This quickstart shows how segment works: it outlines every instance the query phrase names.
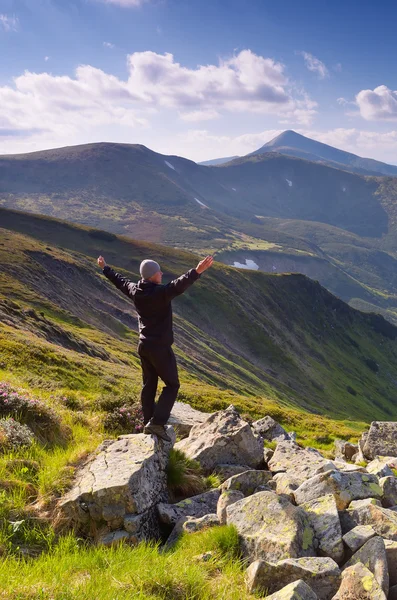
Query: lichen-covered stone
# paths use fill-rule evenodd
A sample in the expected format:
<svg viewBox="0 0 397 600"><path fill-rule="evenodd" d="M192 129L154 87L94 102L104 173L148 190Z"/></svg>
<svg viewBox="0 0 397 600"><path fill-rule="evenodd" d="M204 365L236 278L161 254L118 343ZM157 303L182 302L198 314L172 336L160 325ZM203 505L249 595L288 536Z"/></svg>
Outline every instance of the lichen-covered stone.
<svg viewBox="0 0 397 600"><path fill-rule="evenodd" d="M88 533L92 527L99 528L105 524L110 531L121 528L126 515L146 514L154 509L157 503L167 498L167 490L166 467L172 443L166 443L153 436L138 434L121 436L117 439L104 441L89 462L77 471L74 486L58 503L60 517L82 529ZM175 434L172 428L168 427L168 433L175 439ZM151 535L145 527L145 535ZM135 534L140 537L139 530Z"/></svg>
<svg viewBox="0 0 397 600"><path fill-rule="evenodd" d="M334 495L338 509L343 510L349 505L352 500L374 497L382 498L382 491L378 483L378 479L373 475L355 472L351 473L346 473L334 470L319 474L304 482L294 493L295 500L298 505L308 501L330 493Z"/></svg>
<svg viewBox="0 0 397 600"><path fill-rule="evenodd" d="M285 584L300 580L305 581L314 592L319 600L330 600L339 588L340 580L340 570L338 566L332 559L328 558L312 557L314 558L302 558L282 560L276 563L272 563L268 561L258 560L254 562L248 567L246 575L247 588L250 592L273 593L282 589Z"/></svg>
<svg viewBox="0 0 397 600"><path fill-rule="evenodd" d="M314 531L315 537L318 543L317 553L321 556L331 557L335 562L340 563L344 555L344 550L342 538L342 532L336 503L333 495L330 494L325 496L315 499L301 505L308 516L311 525Z"/></svg>
<svg viewBox="0 0 397 600"><path fill-rule="evenodd" d="M307 556L315 556L313 544L314 540L314 534L304 510L291 504L287 499L272 492L260 492L241 500L227 507L227 524L232 524L236 527L239 534L241 548L244 555L252 560L261 559L270 561Z"/></svg>
<svg viewBox="0 0 397 600"><path fill-rule="evenodd" d="M386 539L397 541L397 513L388 509L371 504L366 505L358 508L349 508L346 512L350 517L352 521L354 521L355 525L371 525L376 534Z"/></svg>
<svg viewBox="0 0 397 600"><path fill-rule="evenodd" d="M389 576L389 585L393 586L397 585L397 541L393 541L385 539L384 540L386 553L388 566Z"/></svg>
<svg viewBox="0 0 397 600"><path fill-rule="evenodd" d="M271 417L270 416L266 416L252 423L252 427L255 433L261 436L265 440L271 441L276 440L284 440L289 439L288 435L284 428Z"/></svg>
<svg viewBox="0 0 397 600"><path fill-rule="evenodd" d="M388 508L393 507L397 505L397 478L393 475L391 476L387 476L383 477L379 480L379 484L383 492L382 503L383 507Z"/></svg>
<svg viewBox="0 0 397 600"><path fill-rule="evenodd" d="M264 447L264 451L263 454L265 465L267 465L270 460L273 456L274 454L274 450L270 448Z"/></svg>
<svg viewBox="0 0 397 600"><path fill-rule="evenodd" d="M183 500L175 504L163 503L158 504L157 509L159 518L162 523L170 525L175 525L180 518L189 516L197 518L205 516L204 515L216 513L217 504L220 494L219 490L215 489Z"/></svg>
<svg viewBox="0 0 397 600"><path fill-rule="evenodd" d="M247 464L251 469L263 465L263 444L254 434L249 424L242 419L234 407L231 406L225 410L210 415L204 423L196 425L191 429L189 437L177 443L176 448L180 449L190 458L197 460L206 471L212 471L220 464Z"/></svg>
<svg viewBox="0 0 397 600"><path fill-rule="evenodd" d="M204 422L209 417L210 413L206 413L192 408L189 404L181 402L175 402L169 419L167 424L173 426L177 434L182 438L184 438L188 436L193 426Z"/></svg>
<svg viewBox="0 0 397 600"><path fill-rule="evenodd" d="M189 518L185 521L183 525L183 529L185 532L192 533L205 529L209 527L219 526L220 522L216 514L207 514L199 518Z"/></svg>
<svg viewBox="0 0 397 600"><path fill-rule="evenodd" d="M214 469L215 473L218 475L222 482L226 481L228 479L233 476L244 472L251 469L248 465L240 465L218 464Z"/></svg>
<svg viewBox="0 0 397 600"><path fill-rule="evenodd" d="M358 563L361 563L373 573L377 581L387 596L389 588L389 576L387 559L384 540L381 537L377 536L371 539L362 546L351 558L344 567L344 570Z"/></svg>
<svg viewBox="0 0 397 600"><path fill-rule="evenodd" d="M217 505L217 515L219 520L222 525L225 525L227 521L227 516L226 511L227 507L236 502L244 498L244 494L238 490L229 490L222 493L219 498Z"/></svg>
<svg viewBox="0 0 397 600"><path fill-rule="evenodd" d="M397 459L392 457L383 457L379 456L367 464L366 468L367 472L375 475L379 478L389 476L393 476L393 472L391 468L389 463L393 464Z"/></svg>
<svg viewBox="0 0 397 600"><path fill-rule="evenodd" d="M386 456L397 457L397 422L381 422L373 421L364 440L362 451L364 455L367 459L372 460L377 456Z"/></svg>
<svg viewBox="0 0 397 600"><path fill-rule="evenodd" d="M296 443L292 441L280 441L277 445L275 452L268 464L270 470L274 473L289 473L300 484L316 474L334 468L333 463L322 456L318 451L311 448L302 448Z"/></svg>
<svg viewBox="0 0 397 600"><path fill-rule="evenodd" d="M342 458L348 460L352 460L353 456L358 452L358 445L352 443L344 440L337 439L334 441L335 451L335 458Z"/></svg>
<svg viewBox="0 0 397 600"><path fill-rule="evenodd" d="M306 583L302 580L298 580L284 587L280 590L269 596L266 596L266 600L317 600L317 596Z"/></svg>
<svg viewBox="0 0 397 600"><path fill-rule="evenodd" d="M258 470L250 470L233 476L224 482L221 486L221 491L234 490L240 491L246 496L253 494L258 486L266 485L272 477L272 473L270 471Z"/></svg>
<svg viewBox="0 0 397 600"><path fill-rule="evenodd" d="M342 583L337 593L332 600L387 600L386 596L383 591L372 572L361 563L354 564L356 565L351 566L342 573Z"/></svg>
<svg viewBox="0 0 397 600"><path fill-rule="evenodd" d="M293 473L287 472L289 473L279 473L275 474L273 480L276 484L276 490L277 494L284 494L294 502L294 494L295 490L299 487L301 483L301 479L294 477Z"/></svg>
<svg viewBox="0 0 397 600"><path fill-rule="evenodd" d="M352 529L347 533L343 536L343 540L347 547L354 553L358 550L368 541L376 535L372 527L368 525L358 525Z"/></svg>

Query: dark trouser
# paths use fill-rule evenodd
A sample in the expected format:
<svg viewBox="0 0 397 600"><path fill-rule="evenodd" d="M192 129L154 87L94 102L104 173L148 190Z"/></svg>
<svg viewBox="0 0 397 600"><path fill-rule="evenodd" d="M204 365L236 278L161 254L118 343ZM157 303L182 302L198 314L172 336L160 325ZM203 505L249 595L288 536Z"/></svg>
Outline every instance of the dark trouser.
<svg viewBox="0 0 397 600"><path fill-rule="evenodd" d="M151 419L154 424L165 425L167 422L177 396L180 385L179 381L176 361L174 353L171 346L161 346L143 342L139 342L138 351L141 361L143 380L143 385L141 395L141 401L145 425ZM155 398L157 389L158 377L166 384L159 397L157 404L155 404Z"/></svg>

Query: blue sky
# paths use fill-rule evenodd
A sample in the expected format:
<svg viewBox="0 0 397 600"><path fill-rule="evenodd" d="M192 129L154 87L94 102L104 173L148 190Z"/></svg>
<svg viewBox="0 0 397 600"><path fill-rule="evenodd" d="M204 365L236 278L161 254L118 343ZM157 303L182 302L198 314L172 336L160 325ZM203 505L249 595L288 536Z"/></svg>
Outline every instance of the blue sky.
<svg viewBox="0 0 397 600"><path fill-rule="evenodd" d="M141 143L159 152L180 155L196 160L249 153L285 129L294 129L313 138L362 155L397 164L397 105L395 25L397 10L393 2L284 0L119 0L0 0L0 154L16 153L75 144L102 141Z"/></svg>

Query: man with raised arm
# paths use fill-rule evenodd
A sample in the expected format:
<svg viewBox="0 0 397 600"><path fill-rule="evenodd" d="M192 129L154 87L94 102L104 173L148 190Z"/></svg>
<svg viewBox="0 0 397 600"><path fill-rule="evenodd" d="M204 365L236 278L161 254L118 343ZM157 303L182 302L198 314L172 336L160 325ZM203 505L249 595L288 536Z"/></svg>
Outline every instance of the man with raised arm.
<svg viewBox="0 0 397 600"><path fill-rule="evenodd" d="M180 386L176 361L172 346L174 340L173 335L172 310L171 301L177 296L185 292L213 263L213 256L208 256L195 267L180 277L162 286L162 274L159 264L152 260L144 260L140 266L141 280L137 283L130 281L109 267L101 255L97 261L106 277L133 301L138 314L139 330L139 338L138 351L141 361L143 384L141 395L141 402L145 425L144 434L154 434L167 441L171 441L165 428L175 401ZM159 377L165 385L156 404L155 399Z"/></svg>

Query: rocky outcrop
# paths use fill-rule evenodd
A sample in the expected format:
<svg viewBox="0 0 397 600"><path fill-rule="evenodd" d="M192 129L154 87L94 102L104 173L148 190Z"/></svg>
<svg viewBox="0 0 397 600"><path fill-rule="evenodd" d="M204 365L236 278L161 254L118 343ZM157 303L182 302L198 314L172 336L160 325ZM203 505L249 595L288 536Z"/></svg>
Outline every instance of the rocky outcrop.
<svg viewBox="0 0 397 600"><path fill-rule="evenodd" d="M300 484L309 478L317 474L334 468L333 463L324 458L317 450L306 448L301 448L296 442L290 441L280 441L277 446L273 456L268 463L269 469L272 473L286 473L292 476Z"/></svg>
<svg viewBox="0 0 397 600"><path fill-rule="evenodd" d="M387 559L384 540L380 537L376 536L371 539L362 546L345 565L344 570L358 563L364 564L373 574L386 595L387 595L389 588L389 576Z"/></svg>
<svg viewBox="0 0 397 600"><path fill-rule="evenodd" d="M346 545L353 553L357 551L368 541L376 535L375 532L371 526L360 525L355 527L343 536L343 541Z"/></svg>
<svg viewBox="0 0 397 600"><path fill-rule="evenodd" d="M265 417L252 423L252 427L255 433L261 436L264 440L271 441L275 441L286 440L290 439L288 434L280 424L276 422L273 418L269 416L265 416Z"/></svg>
<svg viewBox="0 0 397 600"><path fill-rule="evenodd" d="M328 495L315 499L301 505L308 517L310 525L312 526L317 544L317 553L321 556L330 557L337 563L341 562L344 556L344 551L341 526L336 504L333 494Z"/></svg>
<svg viewBox="0 0 397 600"><path fill-rule="evenodd" d="M246 576L247 586L250 592L272 593L281 590L286 584L301 580L305 581L314 592L319 600L330 600L338 590L340 581L340 570L335 562L329 558L300 558L296 559L288 559L273 563L261 560L254 561L248 568Z"/></svg>
<svg viewBox="0 0 397 600"><path fill-rule="evenodd" d="M241 491L246 496L252 495L259 486L264 486L272 479L272 475L269 471L259 470L250 470L234 476L225 481L221 486L221 491L236 490Z"/></svg>
<svg viewBox="0 0 397 600"><path fill-rule="evenodd" d="M369 525L372 527L376 534L386 539L397 541L397 513L388 509L369 503L369 504L361 506L357 508L350 508L346 511L354 525Z"/></svg>
<svg viewBox="0 0 397 600"><path fill-rule="evenodd" d="M188 404L180 402L175 402L171 415L167 423L173 427L179 437L184 438L188 436L193 426L203 423L209 417L210 413L199 411L193 408Z"/></svg>
<svg viewBox="0 0 397 600"><path fill-rule="evenodd" d="M315 556L314 545L314 535L307 516L304 510L291 504L287 499L272 492L260 492L232 504L226 508L227 524L232 524L236 527L240 537L243 554L252 560L261 558L272 562L287 558L294 558L306 556Z"/></svg>
<svg viewBox="0 0 397 600"><path fill-rule="evenodd" d="M361 563L351 566L342 573L342 583L337 593L332 600L387 600L386 596L383 591L372 572Z"/></svg>
<svg viewBox="0 0 397 600"><path fill-rule="evenodd" d="M266 600L317 600L317 596L307 584L302 580L298 580L284 587L280 590L266 597Z"/></svg>
<svg viewBox="0 0 397 600"><path fill-rule="evenodd" d="M204 515L216 513L218 500L220 495L220 490L212 490L183 500L175 504L163 503L159 503L157 506L158 515L161 522L168 525L175 525L177 521L184 517L190 517L199 518L204 516Z"/></svg>
<svg viewBox="0 0 397 600"><path fill-rule="evenodd" d="M371 423L369 431L362 437L362 452L365 458L372 460L379 456L397 457L397 422L379 422L375 421Z"/></svg>
<svg viewBox="0 0 397 600"><path fill-rule="evenodd" d="M237 465L246 464L251 468L256 468L263 464L263 443L254 434L248 423L242 419L234 407L231 406L225 410L214 413L203 423L195 426L191 429L189 437L177 443L176 447L184 452L189 458L197 460L205 471L212 471L220 464L233 464Z"/></svg>
<svg viewBox="0 0 397 600"><path fill-rule="evenodd" d="M224 491L219 498L217 506L217 515L221 524L225 525L227 521L227 515L226 511L227 507L244 498L244 494L240 491L231 489L233 490Z"/></svg>
<svg viewBox="0 0 397 600"><path fill-rule="evenodd" d="M382 505L387 508L393 507L397 505L397 478L393 476L387 476L383 477L379 480L379 484L383 492L382 499Z"/></svg>
<svg viewBox="0 0 397 600"><path fill-rule="evenodd" d="M106 440L98 449L95 455L77 472L74 485L58 504L60 520L70 524L86 532L92 530L93 526L100 531L102 536L116 530L124 531L125 537L134 542L139 540L158 536L158 525L155 515L156 505L167 498L167 488L166 467L169 453L172 443L159 442L156 437L142 434L121 436L115 440ZM168 426L168 433L175 438L172 428Z"/></svg>

